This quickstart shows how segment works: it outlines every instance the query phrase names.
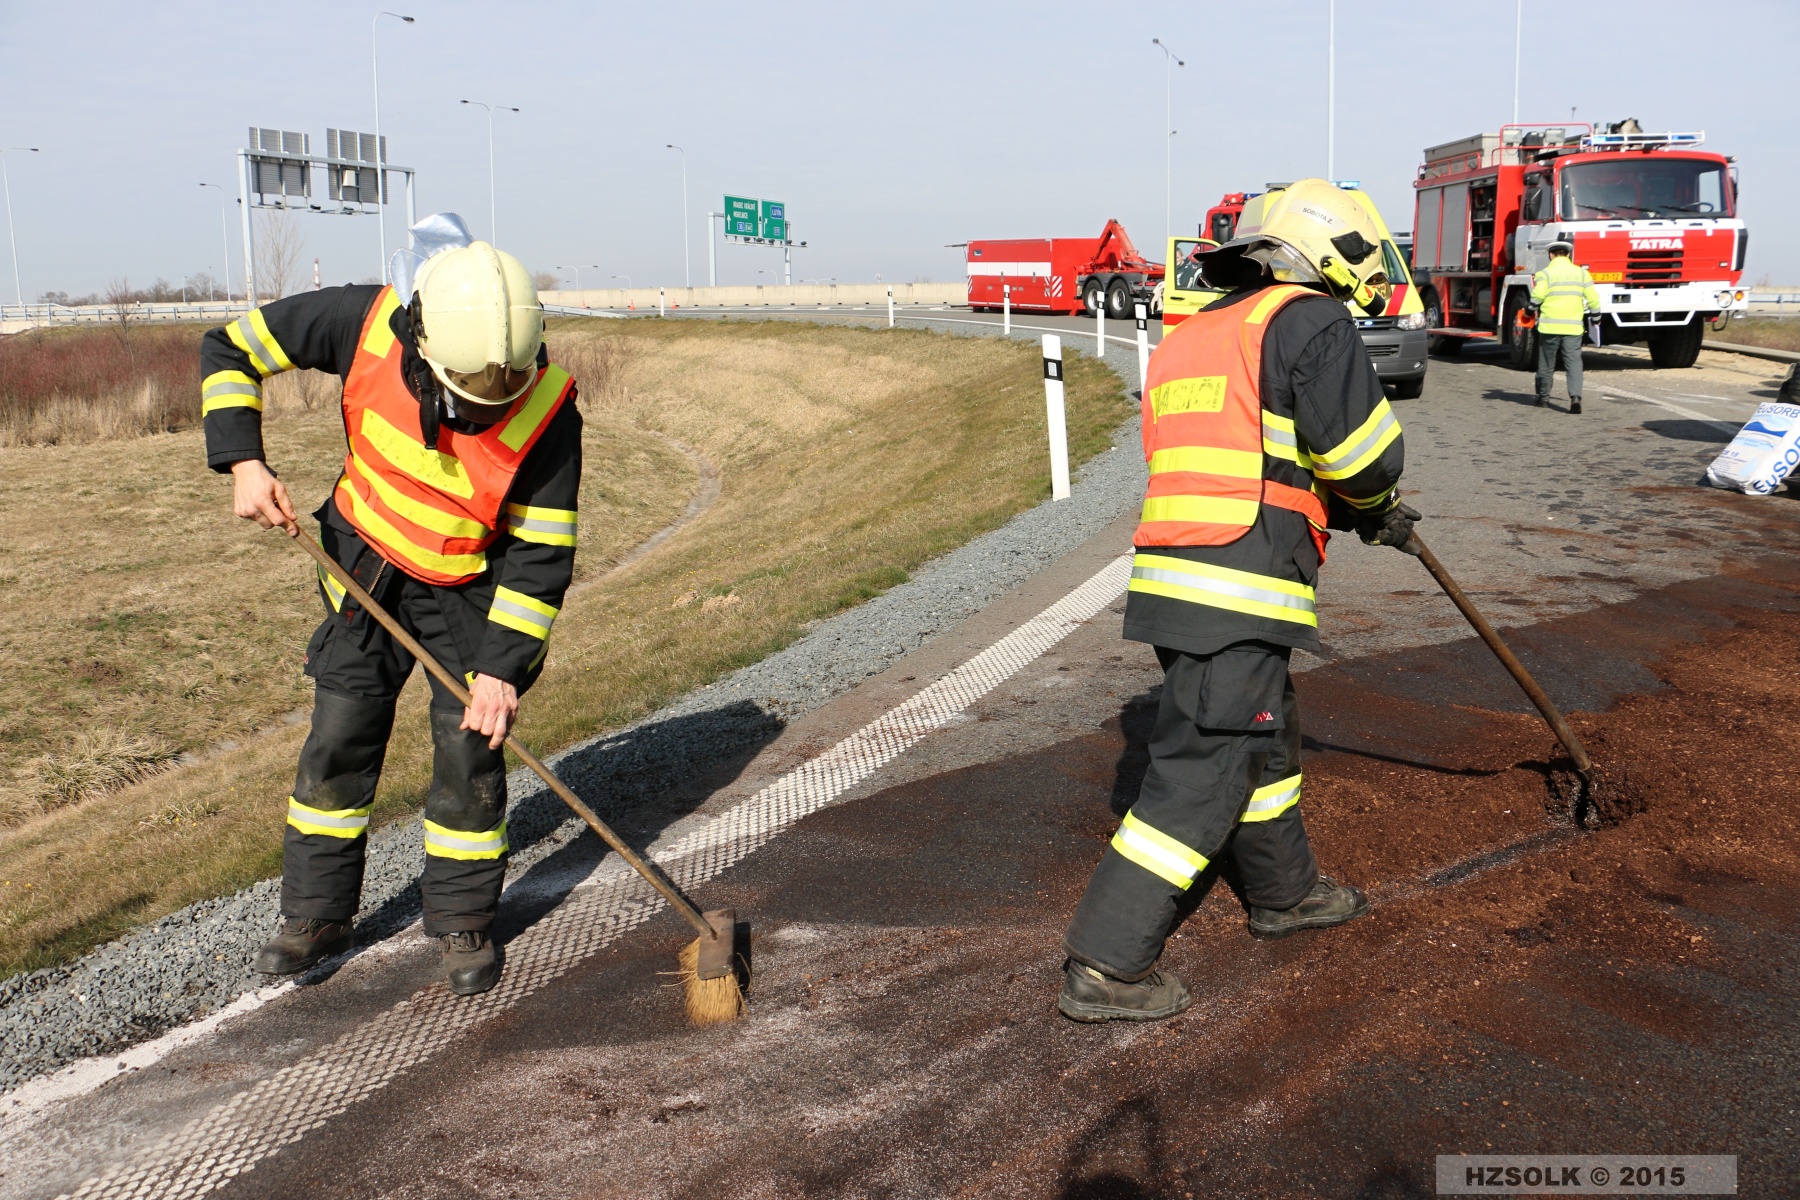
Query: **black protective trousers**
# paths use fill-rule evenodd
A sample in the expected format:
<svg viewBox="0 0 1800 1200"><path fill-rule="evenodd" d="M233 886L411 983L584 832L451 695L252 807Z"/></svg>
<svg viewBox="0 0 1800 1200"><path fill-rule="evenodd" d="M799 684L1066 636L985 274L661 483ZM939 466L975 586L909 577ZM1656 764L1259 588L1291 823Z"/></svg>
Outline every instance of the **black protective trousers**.
<svg viewBox="0 0 1800 1200"><path fill-rule="evenodd" d="M1232 865L1248 905L1284 910L1304 900L1319 875L1299 812L1300 736L1295 696L1288 670L1289 648L1245 641L1203 657L1158 646L1165 679L1149 748L1150 760L1138 797L1098 865L1064 937L1068 956L1118 979L1135 980L1150 974L1191 893L1201 895L1221 860Z"/></svg>
<svg viewBox="0 0 1800 1200"><path fill-rule="evenodd" d="M368 809L373 803L400 691L415 665L413 656L321 574L326 617L308 644L305 671L317 684L311 730L302 749L284 838L283 916L347 921L357 913L366 854ZM503 751L491 750L484 735L460 729L464 706L433 678L430 723L434 746L433 774L424 810L426 862L421 882L424 928L428 935L487 929L493 924L506 869L505 809L507 800ZM326 521L321 525L321 544L450 672L465 679L485 633L487 588L441 588L405 576L351 534Z"/></svg>

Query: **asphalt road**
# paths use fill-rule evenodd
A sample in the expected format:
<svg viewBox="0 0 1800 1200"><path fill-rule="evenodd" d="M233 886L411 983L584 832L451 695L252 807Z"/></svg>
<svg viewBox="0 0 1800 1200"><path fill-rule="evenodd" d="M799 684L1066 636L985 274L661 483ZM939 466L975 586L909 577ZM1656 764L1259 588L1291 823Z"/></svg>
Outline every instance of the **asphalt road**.
<svg viewBox="0 0 1800 1200"><path fill-rule="evenodd" d="M584 838L515 883L504 906L508 981L480 1001L453 1001L434 979L436 947L402 936L100 1088L8 1123L0 1195L495 1196L1425 1196L1440 1153L1719 1153L1740 1155L1741 1194L1785 1195L1795 1171L1799 855L1784 718L1795 669L1800 511L1785 494L1758 500L1695 487L1701 469L1781 375L1774 365L1708 353L1699 369L1663 373L1623 351L1590 355L1586 416L1530 406L1530 381L1480 353L1433 363L1424 399L1399 403L1421 533L1500 626L1614 772L1619 824L1577 834L1546 783L1554 748L1518 694L1412 559L1337 539L1320 594L1325 651L1297 662L1308 749L1306 809L1325 868L1372 889L1376 914L1346 929L1268 944L1251 941L1230 886L1212 888L1167 955L1199 996L1190 1014L1157 1027L1077 1027L1055 1015L1061 927L1140 775L1158 675L1150 650L1117 637L1128 518L841 700L794 722L751 762L689 786L704 822L658 844L706 906L734 903L751 924L754 983L743 1022L698 1033L684 1026L667 976L685 929Z"/></svg>

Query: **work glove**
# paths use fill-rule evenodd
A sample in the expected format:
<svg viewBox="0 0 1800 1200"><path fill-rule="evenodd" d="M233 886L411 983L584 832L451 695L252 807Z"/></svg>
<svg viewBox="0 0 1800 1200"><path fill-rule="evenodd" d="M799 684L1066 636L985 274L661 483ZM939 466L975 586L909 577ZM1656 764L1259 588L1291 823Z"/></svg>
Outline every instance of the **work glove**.
<svg viewBox="0 0 1800 1200"><path fill-rule="evenodd" d="M1403 502L1396 500L1393 506L1379 514L1372 514L1356 521L1355 530L1364 544L1390 546L1412 553L1407 547L1411 539L1415 522L1422 519L1422 514Z"/></svg>

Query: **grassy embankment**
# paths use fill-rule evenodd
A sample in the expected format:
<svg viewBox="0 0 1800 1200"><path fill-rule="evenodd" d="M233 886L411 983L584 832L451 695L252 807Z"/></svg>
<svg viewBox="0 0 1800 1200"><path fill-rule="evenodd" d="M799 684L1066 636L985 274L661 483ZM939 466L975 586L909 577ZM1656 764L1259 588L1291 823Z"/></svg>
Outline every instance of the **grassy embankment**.
<svg viewBox="0 0 1800 1200"><path fill-rule="evenodd" d="M1708 324L1705 336L1707 340L1733 343L1780 350L1800 352L1800 319L1761 317L1750 317L1730 321L1724 330L1715 332Z"/></svg>
<svg viewBox="0 0 1800 1200"><path fill-rule="evenodd" d="M796 640L806 623L878 595L922 562L999 523L1048 494L1036 346L925 333L780 324L573 324L552 330L552 350L588 383L580 577L594 582L567 602L542 680L526 701L521 735L545 752L642 716L668 700ZM277 873L284 804L303 727L286 720L309 701L299 655L319 611L309 569L295 548L230 516L227 482L206 472L198 431L80 445L0 449L0 578L14 602L0 616L0 778L8 820L0 830L0 973L58 961L176 907ZM334 405L273 404L266 423L271 459L307 508L328 493L343 446ZM398 820L421 804L430 766L422 684L408 690L378 801L377 820ZM1077 463L1098 451L1130 407L1114 375L1080 357L1069 363L1070 450ZM622 553L679 515L699 482L694 465L657 432L692 445L723 470L723 493L711 508L627 571L605 573ZM152 772L171 750L195 757L138 783L103 791L108 761Z"/></svg>

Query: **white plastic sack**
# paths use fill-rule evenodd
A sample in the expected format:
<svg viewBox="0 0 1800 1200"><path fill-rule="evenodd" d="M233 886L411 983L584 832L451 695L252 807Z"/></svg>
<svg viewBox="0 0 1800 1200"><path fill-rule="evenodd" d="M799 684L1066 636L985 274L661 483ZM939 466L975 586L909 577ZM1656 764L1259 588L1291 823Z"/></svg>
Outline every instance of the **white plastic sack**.
<svg viewBox="0 0 1800 1200"><path fill-rule="evenodd" d="M1714 486L1756 495L1771 494L1800 463L1800 404L1762 403L1754 415L1708 468L1705 481Z"/></svg>
<svg viewBox="0 0 1800 1200"><path fill-rule="evenodd" d="M428 216L409 228L411 246L395 251L390 259L389 278L401 303L411 304L413 284L418 269L427 259L445 251L470 245L475 240L458 214L443 212Z"/></svg>

